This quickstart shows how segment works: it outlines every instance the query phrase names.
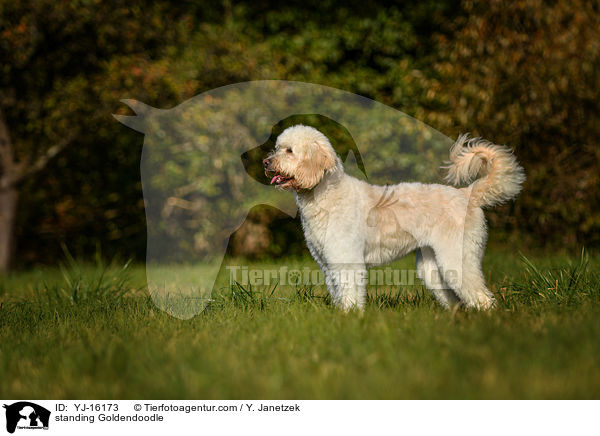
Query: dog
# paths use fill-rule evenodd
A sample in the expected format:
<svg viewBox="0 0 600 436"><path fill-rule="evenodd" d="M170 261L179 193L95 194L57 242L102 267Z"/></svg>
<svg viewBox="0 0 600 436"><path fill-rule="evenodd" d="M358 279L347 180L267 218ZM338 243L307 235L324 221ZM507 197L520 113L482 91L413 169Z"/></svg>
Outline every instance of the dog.
<svg viewBox="0 0 600 436"><path fill-rule="evenodd" d="M417 249L417 274L441 305L446 308L459 304L467 308L486 310L495 306L495 298L486 286L481 265L487 238L487 228L483 208L500 204L515 198L521 190L526 175L510 148L461 134L450 150L450 162L446 181L455 185L470 183L467 187L460 188L437 184L406 183L384 186L373 185L346 174L341 161L327 137L315 128L299 124L289 127L278 136L274 149L262 162L271 184L294 193L308 249L324 274L327 288L335 305L346 311L365 308L367 268L388 263Z"/></svg>

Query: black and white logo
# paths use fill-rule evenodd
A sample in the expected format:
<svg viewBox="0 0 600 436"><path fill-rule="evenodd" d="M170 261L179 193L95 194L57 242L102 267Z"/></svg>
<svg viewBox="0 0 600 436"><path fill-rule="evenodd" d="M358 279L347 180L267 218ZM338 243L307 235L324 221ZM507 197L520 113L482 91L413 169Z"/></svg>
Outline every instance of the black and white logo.
<svg viewBox="0 0 600 436"><path fill-rule="evenodd" d="M6 409L6 430L10 433L14 433L16 429L48 429L50 416L50 411L43 407L31 402L22 401L7 405L2 406Z"/></svg>

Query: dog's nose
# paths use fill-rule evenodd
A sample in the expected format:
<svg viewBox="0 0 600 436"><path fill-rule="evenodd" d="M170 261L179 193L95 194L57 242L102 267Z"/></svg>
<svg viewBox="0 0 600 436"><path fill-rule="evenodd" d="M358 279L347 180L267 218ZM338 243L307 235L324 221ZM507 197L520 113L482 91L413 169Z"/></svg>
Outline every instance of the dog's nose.
<svg viewBox="0 0 600 436"><path fill-rule="evenodd" d="M263 167L265 167L265 168L269 165L270 161L270 159L268 158L264 158L262 162L263 162Z"/></svg>

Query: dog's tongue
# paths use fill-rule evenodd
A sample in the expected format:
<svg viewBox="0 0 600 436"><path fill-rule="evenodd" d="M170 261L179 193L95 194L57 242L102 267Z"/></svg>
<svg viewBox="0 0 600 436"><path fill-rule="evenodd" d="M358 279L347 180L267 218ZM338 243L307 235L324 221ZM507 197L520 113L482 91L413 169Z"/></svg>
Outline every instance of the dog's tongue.
<svg viewBox="0 0 600 436"><path fill-rule="evenodd" d="M289 179L279 174L277 174L272 178L270 183L271 185L275 183L281 183Z"/></svg>

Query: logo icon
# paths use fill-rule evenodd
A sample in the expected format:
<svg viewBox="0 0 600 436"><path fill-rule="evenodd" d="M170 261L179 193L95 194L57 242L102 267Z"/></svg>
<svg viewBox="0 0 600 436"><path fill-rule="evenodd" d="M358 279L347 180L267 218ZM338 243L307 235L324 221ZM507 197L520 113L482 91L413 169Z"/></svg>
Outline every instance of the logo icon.
<svg viewBox="0 0 600 436"><path fill-rule="evenodd" d="M16 429L48 429L50 416L50 411L43 407L31 402L22 401L7 405L2 406L6 409L6 428L9 433L14 433Z"/></svg>

